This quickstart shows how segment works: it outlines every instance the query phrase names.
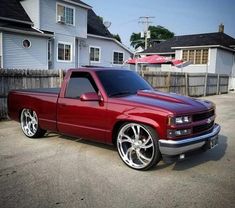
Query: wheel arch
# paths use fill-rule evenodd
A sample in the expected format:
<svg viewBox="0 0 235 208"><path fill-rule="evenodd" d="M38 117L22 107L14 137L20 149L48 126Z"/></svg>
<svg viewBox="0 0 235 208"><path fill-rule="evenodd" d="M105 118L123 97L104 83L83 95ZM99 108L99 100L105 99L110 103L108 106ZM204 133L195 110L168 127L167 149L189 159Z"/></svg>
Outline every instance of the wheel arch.
<svg viewBox="0 0 235 208"><path fill-rule="evenodd" d="M151 127L154 129L156 134L159 135L158 132L159 124L155 121L151 119L143 117L139 117L135 116L136 117L126 118L122 118L118 119L116 123L114 125L112 131L112 143L115 147L116 145L116 138L118 131L123 124L128 123L137 123L150 126Z"/></svg>

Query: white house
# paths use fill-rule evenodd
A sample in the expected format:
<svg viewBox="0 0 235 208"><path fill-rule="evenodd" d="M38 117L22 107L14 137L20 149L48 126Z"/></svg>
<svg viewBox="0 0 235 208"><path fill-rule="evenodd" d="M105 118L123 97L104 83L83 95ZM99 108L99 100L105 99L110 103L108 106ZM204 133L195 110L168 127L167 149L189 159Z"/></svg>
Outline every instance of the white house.
<svg viewBox="0 0 235 208"><path fill-rule="evenodd" d="M227 74L231 76L235 76L235 39L229 36L222 31L224 30L220 30L221 32L210 33L189 35L176 36L170 39L155 45L140 53L143 55L151 55L155 54L172 57L178 59L191 62L191 64L183 68L183 72L198 73L212 73Z"/></svg>
<svg viewBox="0 0 235 208"><path fill-rule="evenodd" d="M178 59L191 62L191 64L185 67L178 69L174 67L168 66L163 65L158 68L163 71L165 70L186 72L195 73L211 73L226 74L230 76L230 88L235 88L235 39L224 33L224 29L223 25L220 25L219 32L211 33L188 35L176 36L170 39L160 43L156 44L151 47L140 53L142 55L151 55L155 54L172 57Z"/></svg>
<svg viewBox="0 0 235 208"><path fill-rule="evenodd" d="M99 17L95 13L90 6L79 0L0 0L0 68L14 68L49 69L65 69L77 67L85 65L119 66L132 55L132 52L125 46L115 39L105 26Z"/></svg>

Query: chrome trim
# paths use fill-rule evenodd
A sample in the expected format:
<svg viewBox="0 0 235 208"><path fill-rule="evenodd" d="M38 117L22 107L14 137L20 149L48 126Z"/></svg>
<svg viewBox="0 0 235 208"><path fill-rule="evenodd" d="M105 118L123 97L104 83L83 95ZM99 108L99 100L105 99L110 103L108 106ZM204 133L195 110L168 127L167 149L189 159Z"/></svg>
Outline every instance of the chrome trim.
<svg viewBox="0 0 235 208"><path fill-rule="evenodd" d="M213 128L212 132L203 135L185 139L181 140L159 140L159 148L161 153L165 155L176 155L192 150L202 147L206 142L206 141L210 140L219 134L221 127L217 124L215 124Z"/></svg>

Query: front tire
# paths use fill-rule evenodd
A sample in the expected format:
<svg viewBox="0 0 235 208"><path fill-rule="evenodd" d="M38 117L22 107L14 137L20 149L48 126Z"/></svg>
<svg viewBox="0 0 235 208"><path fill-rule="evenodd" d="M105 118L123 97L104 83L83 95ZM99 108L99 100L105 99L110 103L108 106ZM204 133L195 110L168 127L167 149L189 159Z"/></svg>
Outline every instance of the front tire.
<svg viewBox="0 0 235 208"><path fill-rule="evenodd" d="M161 154L159 150L157 139L158 139L157 135L155 131L152 127L145 125L137 123L124 123L120 128L118 132L116 141L117 143L117 147L119 155L124 163L130 167L137 170L146 170L156 165L161 159Z"/></svg>
<svg viewBox="0 0 235 208"><path fill-rule="evenodd" d="M46 132L47 131L40 128L38 118L36 112L32 110L28 109L23 109L21 112L20 119L21 127L23 132L27 137L32 138L36 138L44 136L44 135Z"/></svg>

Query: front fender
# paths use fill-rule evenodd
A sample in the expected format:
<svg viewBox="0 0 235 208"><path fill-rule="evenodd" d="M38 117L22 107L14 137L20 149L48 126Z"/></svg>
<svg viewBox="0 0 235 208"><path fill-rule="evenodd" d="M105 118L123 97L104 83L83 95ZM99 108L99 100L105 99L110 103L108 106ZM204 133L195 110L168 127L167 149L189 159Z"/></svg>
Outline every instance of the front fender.
<svg viewBox="0 0 235 208"><path fill-rule="evenodd" d="M145 117L138 116L134 115L121 115L117 117L117 122L123 121L130 122L134 122L141 123L151 126L155 129L158 130L159 126L158 122L152 119Z"/></svg>

